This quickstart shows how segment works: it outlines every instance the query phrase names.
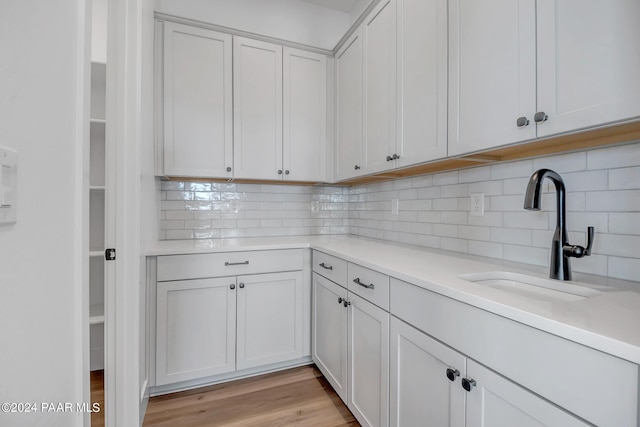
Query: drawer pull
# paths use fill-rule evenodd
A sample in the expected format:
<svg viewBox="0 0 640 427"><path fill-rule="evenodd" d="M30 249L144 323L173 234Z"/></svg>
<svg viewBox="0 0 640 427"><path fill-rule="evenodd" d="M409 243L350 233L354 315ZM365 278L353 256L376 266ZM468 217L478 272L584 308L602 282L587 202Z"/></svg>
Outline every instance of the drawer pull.
<svg viewBox="0 0 640 427"><path fill-rule="evenodd" d="M225 262L225 266L245 265L246 265L250 264L249 263L248 259L247 261L241 262Z"/></svg>
<svg viewBox="0 0 640 427"><path fill-rule="evenodd" d="M460 376L460 371L456 369L448 368L446 371L446 375L449 380L451 381L455 381L456 377Z"/></svg>
<svg viewBox="0 0 640 427"><path fill-rule="evenodd" d="M374 289L374 285L373 283L368 285L364 283L361 282L359 278L357 278L353 280L353 282L359 285L368 289Z"/></svg>
<svg viewBox="0 0 640 427"><path fill-rule="evenodd" d="M324 263L320 263L319 266L325 269L329 270L333 270L333 266L329 265L327 265Z"/></svg>
<svg viewBox="0 0 640 427"><path fill-rule="evenodd" d="M244 283L240 283L239 286L242 290L245 286L245 284Z"/></svg>

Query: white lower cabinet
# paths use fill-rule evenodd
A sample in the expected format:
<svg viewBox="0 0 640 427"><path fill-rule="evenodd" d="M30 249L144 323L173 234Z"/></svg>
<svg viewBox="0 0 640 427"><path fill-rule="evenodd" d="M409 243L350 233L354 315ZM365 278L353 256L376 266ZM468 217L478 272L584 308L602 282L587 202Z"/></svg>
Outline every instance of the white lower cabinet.
<svg viewBox="0 0 640 427"><path fill-rule="evenodd" d="M362 426L388 426L389 333L389 313L359 297L352 293L348 293L349 307L349 349L348 354L349 388L347 405Z"/></svg>
<svg viewBox="0 0 640 427"><path fill-rule="evenodd" d="M428 425L458 427L465 427L464 407L465 403L465 392L460 385L460 379L466 375L466 358L460 354L407 324L392 316L390 324L390 427Z"/></svg>
<svg viewBox="0 0 640 427"><path fill-rule="evenodd" d="M207 279L163 282L157 284L157 299L156 384L161 385L231 372L235 370L236 312L236 279L227 277Z"/></svg>
<svg viewBox="0 0 640 427"><path fill-rule="evenodd" d="M501 426L535 427L550 426L568 427L587 426L591 425L571 415L552 403L528 391L472 360L467 360L467 381L473 381L467 396L466 417L468 427Z"/></svg>
<svg viewBox="0 0 640 427"><path fill-rule="evenodd" d="M299 358L303 356L302 345L303 333L302 329L303 297L301 272L264 274L238 277L237 308L237 369L240 370Z"/></svg>
<svg viewBox="0 0 640 427"><path fill-rule="evenodd" d="M178 259L173 256L159 257L158 268L159 273L156 288L155 386L203 379L224 374L227 380L234 371L258 372L261 367L276 367L309 355L309 322L309 296L309 280L304 280L303 270L209 278L161 281L167 274L169 265L176 271L183 271L185 278L189 276L190 254ZM233 268L254 272L267 260L274 259L276 250L250 253L208 254L212 261L239 258L241 262L225 262ZM283 251L292 265L302 261L302 254Z"/></svg>
<svg viewBox="0 0 640 427"><path fill-rule="evenodd" d="M458 427L511 426L525 427L544 426L560 426L565 427L589 425L544 399L534 394L439 342L393 316L391 320L390 393L390 425L394 427L425 425Z"/></svg>
<svg viewBox="0 0 640 427"><path fill-rule="evenodd" d="M389 313L314 272L313 283L312 358L322 373L362 426L388 426L389 330Z"/></svg>

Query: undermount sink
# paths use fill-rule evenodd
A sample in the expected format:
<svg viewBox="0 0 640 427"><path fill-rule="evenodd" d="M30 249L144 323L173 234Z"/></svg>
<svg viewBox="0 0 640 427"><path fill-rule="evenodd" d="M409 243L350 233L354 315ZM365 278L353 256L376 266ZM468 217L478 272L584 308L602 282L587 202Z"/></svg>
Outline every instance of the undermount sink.
<svg viewBox="0 0 640 427"><path fill-rule="evenodd" d="M496 271L492 272L487 272L464 274L457 276L461 279L496 289L519 295L546 301L567 302L576 301L596 296L601 295L601 292L595 290L565 282L540 278L521 274L501 271Z"/></svg>

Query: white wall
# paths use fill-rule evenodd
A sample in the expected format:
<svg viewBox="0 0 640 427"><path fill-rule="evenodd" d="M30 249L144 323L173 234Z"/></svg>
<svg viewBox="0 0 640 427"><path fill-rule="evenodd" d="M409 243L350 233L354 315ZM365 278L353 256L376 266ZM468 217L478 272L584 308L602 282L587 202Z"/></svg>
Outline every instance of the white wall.
<svg viewBox="0 0 640 427"><path fill-rule="evenodd" d="M0 1L0 144L16 149L19 154L18 177L18 222L14 225L0 227L0 402L25 402L42 403L77 402L80 398L83 368L83 347L80 322L83 241L82 228L83 146L85 139L81 127L89 114L83 108L84 74L78 72L78 58L84 55L85 28L84 0L42 0L38 1ZM65 426L78 425L83 418L74 413L53 413L9 414L0 412L0 426Z"/></svg>
<svg viewBox="0 0 640 427"><path fill-rule="evenodd" d="M353 22L353 18L350 14L295 0L205 0L158 0L156 10L163 13L277 38L325 49L332 50L340 39L346 33Z"/></svg>

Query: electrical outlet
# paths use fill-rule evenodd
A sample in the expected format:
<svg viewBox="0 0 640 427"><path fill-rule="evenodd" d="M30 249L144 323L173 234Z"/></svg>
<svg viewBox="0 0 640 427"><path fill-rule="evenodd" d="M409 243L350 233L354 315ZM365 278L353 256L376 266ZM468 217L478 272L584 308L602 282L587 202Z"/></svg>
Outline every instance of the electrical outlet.
<svg viewBox="0 0 640 427"><path fill-rule="evenodd" d="M484 193L475 193L471 194L470 211L471 216L484 216Z"/></svg>
<svg viewBox="0 0 640 427"><path fill-rule="evenodd" d="M399 199L392 199L391 207L391 211L392 215L399 215Z"/></svg>

